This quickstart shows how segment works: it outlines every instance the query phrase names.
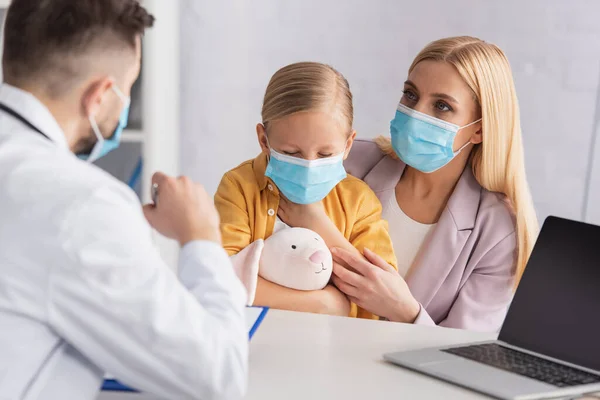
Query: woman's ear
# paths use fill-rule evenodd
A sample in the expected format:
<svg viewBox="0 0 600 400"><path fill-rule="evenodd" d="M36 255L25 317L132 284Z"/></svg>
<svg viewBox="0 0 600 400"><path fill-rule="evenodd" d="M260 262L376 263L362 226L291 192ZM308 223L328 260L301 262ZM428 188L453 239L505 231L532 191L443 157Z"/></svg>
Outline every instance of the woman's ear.
<svg viewBox="0 0 600 400"><path fill-rule="evenodd" d="M356 130L353 130L351 134L348 138L346 145L346 148L344 156L344 160L347 158L350 152L357 134Z"/></svg>
<svg viewBox="0 0 600 400"><path fill-rule="evenodd" d="M482 143L483 139L482 134L482 122L480 122L475 125L476 130L471 137L470 142L473 144L478 144Z"/></svg>
<svg viewBox="0 0 600 400"><path fill-rule="evenodd" d="M257 136L259 144L261 148L262 152L269 153L269 148L268 139L266 135L266 130L263 124L262 123L258 123L256 127Z"/></svg>

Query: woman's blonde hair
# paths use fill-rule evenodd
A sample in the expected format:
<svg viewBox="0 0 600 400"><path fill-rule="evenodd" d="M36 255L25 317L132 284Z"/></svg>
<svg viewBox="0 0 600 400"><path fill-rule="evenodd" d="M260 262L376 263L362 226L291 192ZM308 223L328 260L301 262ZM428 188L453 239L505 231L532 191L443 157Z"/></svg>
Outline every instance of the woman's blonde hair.
<svg viewBox="0 0 600 400"><path fill-rule="evenodd" d="M348 82L343 75L329 65L313 62L300 62L283 67L273 75L267 87L262 108L262 123L267 129L269 122L300 112L319 111L330 113L338 118L341 124L350 131L353 124L353 111L352 96Z"/></svg>
<svg viewBox="0 0 600 400"><path fill-rule="evenodd" d="M471 154L471 164L474 175L481 186L489 191L505 194L515 216L518 247L516 268L517 282L520 280L538 233L538 223L526 177L518 102L510 66L505 54L496 46L473 37L452 37L435 41L427 45L416 57L409 69L409 74L420 61L429 60L448 62L453 65L472 91L481 109L483 141L474 147ZM389 138L379 137L376 141L386 154L395 155Z"/></svg>

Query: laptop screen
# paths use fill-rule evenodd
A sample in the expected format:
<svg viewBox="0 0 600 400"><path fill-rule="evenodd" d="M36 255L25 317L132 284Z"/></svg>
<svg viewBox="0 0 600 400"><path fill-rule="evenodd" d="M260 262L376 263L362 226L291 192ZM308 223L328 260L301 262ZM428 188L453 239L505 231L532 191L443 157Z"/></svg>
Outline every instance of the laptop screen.
<svg viewBox="0 0 600 400"><path fill-rule="evenodd" d="M600 370L600 227L548 216L543 226L500 333L498 340L552 357L596 370Z"/></svg>

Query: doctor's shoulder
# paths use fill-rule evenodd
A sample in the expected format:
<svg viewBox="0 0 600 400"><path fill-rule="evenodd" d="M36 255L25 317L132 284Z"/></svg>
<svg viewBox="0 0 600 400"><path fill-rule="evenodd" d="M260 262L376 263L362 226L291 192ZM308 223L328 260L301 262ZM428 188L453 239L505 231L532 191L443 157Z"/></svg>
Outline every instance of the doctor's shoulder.
<svg viewBox="0 0 600 400"><path fill-rule="evenodd" d="M60 187L67 194L71 196L73 200L73 204L79 203L83 206L88 200L100 201L104 200L111 203L120 204L124 206L132 206L139 210L140 206L140 200L132 189L127 185L97 166L78 159L75 157L69 162L64 164L65 171L59 172L67 175L60 178Z"/></svg>

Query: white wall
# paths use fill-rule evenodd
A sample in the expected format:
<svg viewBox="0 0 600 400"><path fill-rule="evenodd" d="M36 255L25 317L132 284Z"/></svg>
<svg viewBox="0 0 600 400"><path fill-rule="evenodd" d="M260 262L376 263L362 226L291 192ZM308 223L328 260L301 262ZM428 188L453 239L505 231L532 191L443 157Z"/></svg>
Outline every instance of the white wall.
<svg viewBox="0 0 600 400"><path fill-rule="evenodd" d="M244 160L254 157L258 151L254 128L259 119L262 96L269 78L279 67L295 61L310 60L331 63L348 78L355 97L356 129L363 138L387 132L411 60L427 42L446 36L470 34L495 43L505 50L512 65L520 101L525 142L528 176L540 218L552 214L581 219L584 213L584 195L589 189L588 216L600 222L600 138L594 154L597 158L589 186L586 182L597 103L600 63L600 0L506 0L499 2L472 0L435 1L363 0L300 0L290 1L268 0L182 0L181 112L182 124L182 171L205 184L210 191L214 191L223 173Z"/></svg>
<svg viewBox="0 0 600 400"><path fill-rule="evenodd" d="M590 222L600 225L600 87L598 93L598 98L596 106L594 136L589 150L590 154L589 160L590 168L588 172L587 180L588 190L584 205L586 209L585 219Z"/></svg>

